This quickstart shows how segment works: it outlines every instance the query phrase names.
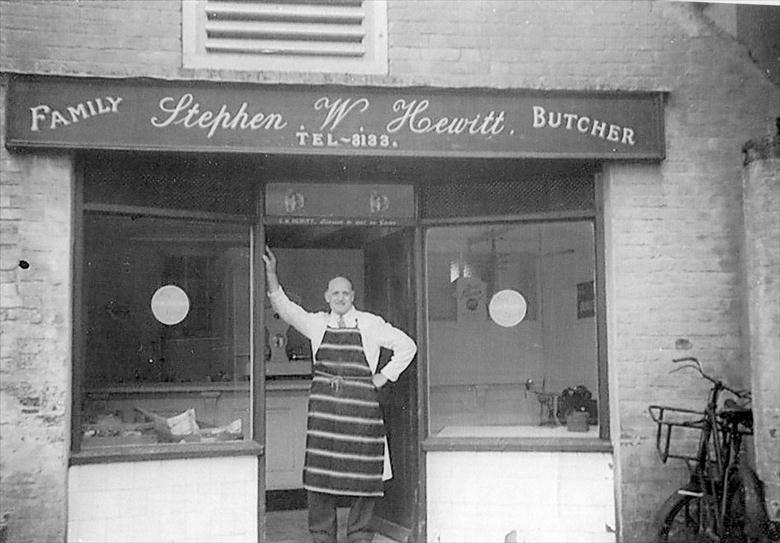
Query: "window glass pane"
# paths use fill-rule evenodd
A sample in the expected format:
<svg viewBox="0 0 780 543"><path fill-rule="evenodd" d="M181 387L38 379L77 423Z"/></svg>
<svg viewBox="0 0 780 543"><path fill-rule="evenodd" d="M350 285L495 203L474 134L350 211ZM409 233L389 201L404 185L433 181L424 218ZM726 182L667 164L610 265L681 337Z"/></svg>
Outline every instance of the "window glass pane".
<svg viewBox="0 0 780 543"><path fill-rule="evenodd" d="M439 436L512 436L559 435L567 437L597 436L597 359L594 293L595 254L593 226L590 221L449 226L430 228L426 233L426 268L430 433Z"/></svg>
<svg viewBox="0 0 780 543"><path fill-rule="evenodd" d="M142 155L111 152L107 153L92 153L84 157L84 201L89 203L160 208L242 215L254 215L253 183L261 166L254 158L244 157L240 158L208 155Z"/></svg>
<svg viewBox="0 0 780 543"><path fill-rule="evenodd" d="M595 193L592 166L585 164L570 166L562 172L551 168L536 170L531 166L524 163L521 170L516 162L504 169L494 166L483 166L483 171L488 170L489 182L474 182L487 174L480 172L471 172L472 165L464 165L453 172L452 176L465 176L465 181L456 177L444 183L427 183L421 189L421 215L425 218L440 218L509 215L548 212L595 210Z"/></svg>
<svg viewBox="0 0 780 543"><path fill-rule="evenodd" d="M86 214L84 226L84 318L86 331L82 409L83 448L111 445L190 441L208 442L250 438L250 248L249 226L200 221L119 215Z"/></svg>

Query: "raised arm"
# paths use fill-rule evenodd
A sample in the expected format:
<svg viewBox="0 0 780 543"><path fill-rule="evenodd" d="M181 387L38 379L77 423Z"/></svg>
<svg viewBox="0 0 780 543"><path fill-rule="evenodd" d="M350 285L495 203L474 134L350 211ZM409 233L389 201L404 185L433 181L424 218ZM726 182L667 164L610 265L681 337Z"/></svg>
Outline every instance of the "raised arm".
<svg viewBox="0 0 780 543"><path fill-rule="evenodd" d="M267 288L269 294L277 291L280 287L277 274L277 260L275 256L268 246L266 244L265 250L262 256L265 265Z"/></svg>
<svg viewBox="0 0 780 543"><path fill-rule="evenodd" d="M308 312L288 298L279 282L277 274L277 258L267 245L262 256L265 265L267 288L267 292L273 308L282 320L296 329L309 339L316 337L319 332L318 320L315 314Z"/></svg>

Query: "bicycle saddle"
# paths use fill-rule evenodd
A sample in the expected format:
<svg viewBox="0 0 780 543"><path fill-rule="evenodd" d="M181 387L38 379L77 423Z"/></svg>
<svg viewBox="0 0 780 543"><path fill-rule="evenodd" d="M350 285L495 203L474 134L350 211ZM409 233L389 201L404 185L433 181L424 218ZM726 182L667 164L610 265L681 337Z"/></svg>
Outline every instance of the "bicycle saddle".
<svg viewBox="0 0 780 543"><path fill-rule="evenodd" d="M752 408L741 406L735 402L727 400L724 405L724 408L717 414L728 423L733 424L741 424L752 428L753 417L752 419Z"/></svg>

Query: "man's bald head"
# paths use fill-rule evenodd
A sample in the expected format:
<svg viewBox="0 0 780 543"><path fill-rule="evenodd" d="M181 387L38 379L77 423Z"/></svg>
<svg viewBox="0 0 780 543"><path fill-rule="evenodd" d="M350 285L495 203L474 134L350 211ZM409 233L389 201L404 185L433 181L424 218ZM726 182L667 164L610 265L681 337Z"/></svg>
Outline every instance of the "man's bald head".
<svg viewBox="0 0 780 543"><path fill-rule="evenodd" d="M338 315L342 315L349 311L353 306L354 298L354 293L353 286L350 280L344 277L339 276L330 280L327 291L325 293L325 299L332 311Z"/></svg>

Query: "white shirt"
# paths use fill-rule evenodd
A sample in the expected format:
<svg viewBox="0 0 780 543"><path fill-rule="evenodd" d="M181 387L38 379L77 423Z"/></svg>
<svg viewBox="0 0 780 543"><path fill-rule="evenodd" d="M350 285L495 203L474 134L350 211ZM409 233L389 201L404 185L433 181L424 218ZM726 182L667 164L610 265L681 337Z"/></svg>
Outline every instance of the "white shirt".
<svg viewBox="0 0 780 543"><path fill-rule="evenodd" d="M361 334L363 349L372 374L376 373L381 346L391 350L393 354L389 362L380 371L388 380L395 382L414 357L417 350L415 342L404 332L388 323L378 315L358 310L353 307L342 316L347 327L357 327ZM281 287L274 292L269 293L269 298L276 313L286 322L294 327L311 341L313 354L317 353L327 327L338 327L338 316L334 313L318 312L314 313L308 312L288 298Z"/></svg>

